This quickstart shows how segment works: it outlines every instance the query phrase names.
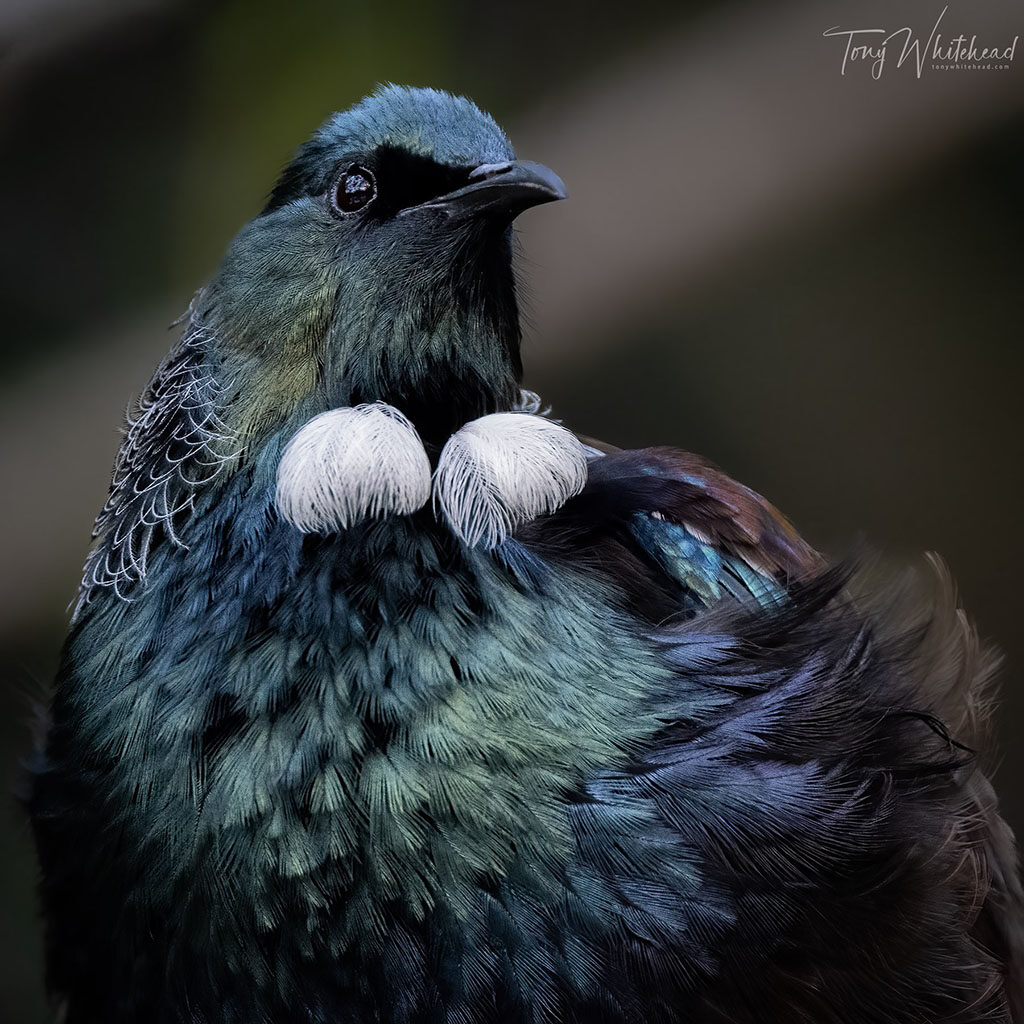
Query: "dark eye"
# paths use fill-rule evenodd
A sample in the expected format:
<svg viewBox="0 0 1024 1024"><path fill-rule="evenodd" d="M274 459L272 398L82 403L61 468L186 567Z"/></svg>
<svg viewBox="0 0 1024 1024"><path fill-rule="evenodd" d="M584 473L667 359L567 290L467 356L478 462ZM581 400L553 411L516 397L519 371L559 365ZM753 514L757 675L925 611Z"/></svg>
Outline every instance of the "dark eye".
<svg viewBox="0 0 1024 1024"><path fill-rule="evenodd" d="M342 174L335 187L333 198L334 206L342 213L352 213L364 208L375 198L377 190L375 178L371 172L363 167L354 164Z"/></svg>

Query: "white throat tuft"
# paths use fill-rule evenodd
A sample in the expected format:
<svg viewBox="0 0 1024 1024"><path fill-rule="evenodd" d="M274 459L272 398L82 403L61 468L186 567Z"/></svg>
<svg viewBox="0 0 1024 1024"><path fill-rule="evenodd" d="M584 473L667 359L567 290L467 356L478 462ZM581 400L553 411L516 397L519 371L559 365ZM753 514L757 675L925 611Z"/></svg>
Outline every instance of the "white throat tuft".
<svg viewBox="0 0 1024 1024"><path fill-rule="evenodd" d="M364 519L392 514L408 514L422 507L430 498L430 463L418 433L410 421L396 408L380 402L326 411L310 420L288 441L277 470L276 505L281 515L304 533L327 533L343 530Z"/></svg>
<svg viewBox="0 0 1024 1024"><path fill-rule="evenodd" d="M557 509L586 486L587 461L583 445L570 431L549 419L523 412L489 414L467 424L448 440L442 451L434 479L434 503L453 532L468 545L493 549L520 525Z"/></svg>

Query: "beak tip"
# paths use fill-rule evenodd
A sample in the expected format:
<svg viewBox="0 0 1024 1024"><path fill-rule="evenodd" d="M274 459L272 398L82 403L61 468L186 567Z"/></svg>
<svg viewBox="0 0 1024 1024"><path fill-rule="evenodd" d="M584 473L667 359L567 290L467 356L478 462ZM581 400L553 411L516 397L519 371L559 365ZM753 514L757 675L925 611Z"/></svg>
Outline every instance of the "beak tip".
<svg viewBox="0 0 1024 1024"><path fill-rule="evenodd" d="M564 182L559 175L545 165L530 161L518 161L509 166L515 169L518 177L544 193L549 197L550 201L556 201L567 199L569 194Z"/></svg>

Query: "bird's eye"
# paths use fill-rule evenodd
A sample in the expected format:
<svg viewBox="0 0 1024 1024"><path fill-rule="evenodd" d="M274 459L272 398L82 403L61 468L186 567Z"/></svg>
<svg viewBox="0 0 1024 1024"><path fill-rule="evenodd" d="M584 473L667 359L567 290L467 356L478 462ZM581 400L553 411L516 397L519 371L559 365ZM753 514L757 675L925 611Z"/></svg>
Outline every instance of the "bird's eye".
<svg viewBox="0 0 1024 1024"><path fill-rule="evenodd" d="M340 213L352 213L364 208L375 198L377 191L376 181L373 174L365 168L354 164L342 174L335 187L333 197L334 206Z"/></svg>

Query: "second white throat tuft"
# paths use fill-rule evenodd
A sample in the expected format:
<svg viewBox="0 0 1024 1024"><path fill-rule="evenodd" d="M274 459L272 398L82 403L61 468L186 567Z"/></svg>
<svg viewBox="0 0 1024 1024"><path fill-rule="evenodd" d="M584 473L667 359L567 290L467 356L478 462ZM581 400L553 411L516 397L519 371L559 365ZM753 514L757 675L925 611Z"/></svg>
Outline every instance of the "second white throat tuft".
<svg viewBox="0 0 1024 1024"><path fill-rule="evenodd" d="M587 460L584 447L574 434L554 421L524 412L510 412L486 415L465 425L445 443L434 477L434 503L452 531L469 546L496 547L519 526L543 514L552 513L583 489L587 480Z"/></svg>

